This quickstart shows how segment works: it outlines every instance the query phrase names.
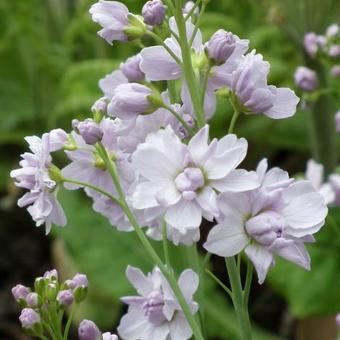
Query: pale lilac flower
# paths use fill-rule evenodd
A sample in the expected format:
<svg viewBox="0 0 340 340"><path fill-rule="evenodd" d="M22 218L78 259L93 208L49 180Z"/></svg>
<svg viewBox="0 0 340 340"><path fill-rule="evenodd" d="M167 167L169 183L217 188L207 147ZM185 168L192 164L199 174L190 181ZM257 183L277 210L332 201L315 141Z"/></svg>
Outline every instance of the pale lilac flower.
<svg viewBox="0 0 340 340"><path fill-rule="evenodd" d="M111 45L114 40L123 41L127 41L128 37L123 31L129 26L129 22L128 18L129 12L128 8L123 4L117 1L107 1L101 0L93 5L92 5L89 11L92 17L92 20L104 28L98 32L98 35L107 41Z"/></svg>
<svg viewBox="0 0 340 340"><path fill-rule="evenodd" d="M56 299L60 305L68 307L72 304L74 300L74 296L71 290L62 290L60 291L59 291Z"/></svg>
<svg viewBox="0 0 340 340"><path fill-rule="evenodd" d="M108 103L112 98L115 90L119 85L128 83L129 82L127 78L123 73L121 70L116 70L111 73L107 75L103 78L99 80L99 86L102 91L104 94L105 99L106 99Z"/></svg>
<svg viewBox="0 0 340 340"><path fill-rule="evenodd" d="M331 186L328 182L324 182L324 168L322 164L318 163L313 160L309 160L307 164L307 167L305 176L308 181L310 181L313 186L324 198L327 205L333 203L335 199L335 194Z"/></svg>
<svg viewBox="0 0 340 340"><path fill-rule="evenodd" d="M13 287L11 291L14 298L17 302L19 302L26 299L27 295L30 293L30 289L27 287L20 284L18 284L14 287Z"/></svg>
<svg viewBox="0 0 340 340"><path fill-rule="evenodd" d="M333 24L329 26L326 31L326 36L329 38L336 37L340 32L340 28L338 24Z"/></svg>
<svg viewBox="0 0 340 340"><path fill-rule="evenodd" d="M340 77L340 65L336 65L332 67L330 71L332 77L336 78Z"/></svg>
<svg viewBox="0 0 340 340"><path fill-rule="evenodd" d="M93 113L100 112L98 113L103 113L105 114L107 110L107 101L106 97L102 97L97 100L96 101L91 108L91 110Z"/></svg>
<svg viewBox="0 0 340 340"><path fill-rule="evenodd" d="M331 174L329 177L329 183L331 184L332 188L335 193L335 204L338 206L340 206L340 174L338 174L334 173L336 174Z"/></svg>
<svg viewBox="0 0 340 340"><path fill-rule="evenodd" d="M28 206L27 210L35 221L37 226L45 224L46 228L46 235L50 232L53 223L60 226L66 226L66 217L59 203L56 198L57 187L57 183L49 177L49 169L52 164L52 158L49 152L54 151L60 147L60 139L55 137L55 129L51 137L49 133L44 134L41 139L35 136L25 138L29 145L31 153L24 153L20 162L21 168L11 171L10 176L16 179L16 186L29 190L23 197L18 200L19 207Z"/></svg>
<svg viewBox="0 0 340 340"><path fill-rule="evenodd" d="M111 101L108 105L108 114L113 117L117 117L121 119L125 119L127 120L136 118L137 115L143 113L148 113L154 111L154 108L149 99L152 94L152 90L148 87L144 85L136 83L129 83L120 85L114 90L113 97Z"/></svg>
<svg viewBox="0 0 340 340"><path fill-rule="evenodd" d="M192 334L191 329L177 300L165 278L157 267L150 273L146 276L137 268L128 266L126 273L129 280L138 292L139 296L131 296L122 298L122 301L129 306L128 312L123 317L118 328L119 335L124 339L135 340L157 340L161 339L178 340L186 340L191 338ZM188 268L180 276L178 280L178 284L188 304L192 314L196 313L198 309L198 304L193 301L193 296L197 289L199 284L198 275Z"/></svg>
<svg viewBox="0 0 340 340"><path fill-rule="evenodd" d="M40 324L41 320L39 315L34 309L30 308L24 308L21 313L19 317L20 322L21 322L23 328L27 329L31 329L33 327L38 324Z"/></svg>
<svg viewBox="0 0 340 340"><path fill-rule="evenodd" d="M248 48L248 44L249 44L248 40L242 40L237 36L230 32L221 29L216 32L213 35L210 39L205 45L210 59L212 59L219 64L223 64L234 54L242 55ZM241 52L237 51L237 49L241 50Z"/></svg>
<svg viewBox="0 0 340 340"><path fill-rule="evenodd" d="M76 127L77 130L81 136L84 140L86 144L93 145L100 141L103 137L103 131L99 125L95 121L94 123L93 119L88 118L88 119L78 123Z"/></svg>
<svg viewBox="0 0 340 340"><path fill-rule="evenodd" d="M340 314L339 312L336 316L335 320L336 322L337 327L340 328Z"/></svg>
<svg viewBox="0 0 340 340"><path fill-rule="evenodd" d="M256 54L255 51L246 55L235 71L231 73L231 78L228 84L231 90L237 97L245 113L254 114L264 113L267 116L274 119L281 119L290 117L294 115L296 111L296 107L299 101L299 99L291 89L287 88L279 88L267 84L267 78L270 68L270 64L263 60L262 54Z"/></svg>
<svg viewBox="0 0 340 340"><path fill-rule="evenodd" d="M192 1L187 1L183 9L183 13L187 15L193 8L195 5L196 4ZM194 9L194 14L197 15L199 14L199 7L196 7L195 11Z"/></svg>
<svg viewBox="0 0 340 340"><path fill-rule="evenodd" d="M84 288L88 287L88 280L86 275L77 273L71 280L68 280L65 282L68 288L72 289L76 289L78 287L84 287Z"/></svg>
<svg viewBox="0 0 340 340"><path fill-rule="evenodd" d="M39 301L39 297L37 293L33 292L31 292L26 296L26 300L25 298L28 307L35 308L38 306Z"/></svg>
<svg viewBox="0 0 340 340"><path fill-rule="evenodd" d="M103 333L102 336L102 340L119 340L117 336L117 335L112 334L109 332L105 332L107 333Z"/></svg>
<svg viewBox="0 0 340 340"><path fill-rule="evenodd" d="M61 150L67 144L68 140L68 134L63 130L59 128L60 129L55 129L50 131L49 134L49 148L50 152L53 152Z"/></svg>
<svg viewBox="0 0 340 340"><path fill-rule="evenodd" d="M152 0L146 2L142 9L142 15L144 19L144 22L148 25L153 26L162 24L165 18L166 11L166 7L161 0Z"/></svg>
<svg viewBox="0 0 340 340"><path fill-rule="evenodd" d="M235 169L243 160L247 151L247 142L244 138L239 139L234 135L228 135L219 141L215 139L208 145L209 127L205 126L192 138L188 145L182 143L169 125L166 129L148 135L145 143L139 145L132 158L134 169L140 175L134 192L131 199L134 209L152 209L151 216L165 214L165 221L172 227L184 234L189 230L199 228L203 217L211 221L220 214L217 204L217 192L231 191L236 192L250 190L258 186L258 179L256 173Z"/></svg>
<svg viewBox="0 0 340 340"><path fill-rule="evenodd" d="M336 132L340 133L340 110L336 112L335 117L335 124Z"/></svg>
<svg viewBox="0 0 340 340"><path fill-rule="evenodd" d="M310 33L305 34L304 39L304 47L306 52L310 57L314 58L316 55L319 49L319 40L317 35L313 32L308 32Z"/></svg>
<svg viewBox="0 0 340 340"><path fill-rule="evenodd" d="M263 283L270 266L274 264L274 255L278 255L308 270L310 269L310 258L304 246L304 242L313 242L313 235L323 226L327 212L327 207L323 198L308 181L295 181L289 178L288 174L279 168L273 168L267 172L267 163L264 159L258 166L257 171L262 183L260 188L246 193L225 193L221 195L219 202L220 208L224 216L220 218L220 222L210 231L207 241L204 246L209 252L225 257L231 257L244 250L254 265L258 275L259 283Z"/></svg>
<svg viewBox="0 0 340 340"><path fill-rule="evenodd" d="M79 325L78 330L78 334L79 340L102 340L102 334L94 322L90 320L83 320Z"/></svg>
<svg viewBox="0 0 340 340"><path fill-rule="evenodd" d="M340 45L331 45L329 48L328 53L330 57L335 58L339 57L340 55Z"/></svg>
<svg viewBox="0 0 340 340"><path fill-rule="evenodd" d="M143 72L141 71L140 66L141 58L140 54L135 55L129 58L123 63L119 66L121 71L128 80L130 82L139 82L143 80L145 76Z"/></svg>
<svg viewBox="0 0 340 340"><path fill-rule="evenodd" d="M313 91L317 88L318 84L318 80L316 72L312 70L307 67L301 66L299 66L296 70L294 76L295 83L301 90L306 91Z"/></svg>

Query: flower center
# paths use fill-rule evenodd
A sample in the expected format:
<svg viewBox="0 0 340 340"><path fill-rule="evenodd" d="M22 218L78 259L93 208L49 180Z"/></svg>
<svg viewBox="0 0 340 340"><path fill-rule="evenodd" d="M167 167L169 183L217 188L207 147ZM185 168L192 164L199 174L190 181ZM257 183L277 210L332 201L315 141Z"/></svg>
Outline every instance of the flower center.
<svg viewBox="0 0 340 340"><path fill-rule="evenodd" d="M145 315L151 323L156 324L156 325L162 323L166 319L163 312L164 300L161 294L157 293L153 294L151 294L145 302L144 302L142 307Z"/></svg>
<svg viewBox="0 0 340 340"><path fill-rule="evenodd" d="M194 199L196 196L196 191L204 186L205 182L203 173L202 173L201 169L197 168L186 168L185 170L178 175L175 179L175 184L177 189L182 192L184 198L190 200Z"/></svg>

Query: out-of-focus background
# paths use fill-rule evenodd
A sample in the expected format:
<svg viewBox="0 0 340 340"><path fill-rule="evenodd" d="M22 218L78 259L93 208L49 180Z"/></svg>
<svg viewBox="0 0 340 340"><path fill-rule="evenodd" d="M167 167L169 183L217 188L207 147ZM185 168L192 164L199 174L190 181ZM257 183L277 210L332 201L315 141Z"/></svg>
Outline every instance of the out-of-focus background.
<svg viewBox="0 0 340 340"><path fill-rule="evenodd" d="M60 127L70 131L70 120L88 116L93 102L101 95L97 85L98 80L118 66L120 62L137 52L138 45L118 43L111 47L95 33L100 28L91 21L88 11L94 0L0 0L0 221L0 339L6 340L27 339L20 329L17 319L19 311L10 294L11 287L20 282L29 285L46 270L56 266L66 278L76 272L86 272L90 281L90 296L77 315L77 320L85 318L94 320L102 329L114 330L124 309L118 298L133 292L124 274L127 263L149 269L151 265L133 234L118 233L105 219L94 214L86 197L76 193L61 193L61 199L69 221L68 226L45 237L43 228L36 228L25 210L17 208L16 203L20 193L9 178L9 171L17 167L19 156L26 148L24 136L39 135L53 128ZM312 272L308 273L283 261L279 261L264 285L260 287L254 279L250 310L251 316L255 323L257 339L278 339L331 340L335 333L334 315L340 311L340 237L327 225L318 237L318 243L310 247L312 258ZM251 46L264 56L271 64L270 82L276 85L293 87L293 76L296 66L305 63L301 45L304 33L310 31L323 32L326 27L340 18L340 2L335 0L212 0L200 25L205 38L221 27L250 40ZM293 118L281 121L255 116L243 118L236 127L238 135L247 137L250 147L245 167L253 169L261 158L267 157L272 165L279 165L293 174L304 172L306 161L311 157L310 114L299 110ZM208 334L210 339L236 339L236 325L229 302L211 283L207 291ZM227 103L221 98L218 111L212 122L213 132L217 137L225 134L230 115ZM144 0L124 0L131 12L140 13ZM219 277L225 277L223 263L213 257L213 269ZM178 267L184 266L183 256L178 256Z"/></svg>

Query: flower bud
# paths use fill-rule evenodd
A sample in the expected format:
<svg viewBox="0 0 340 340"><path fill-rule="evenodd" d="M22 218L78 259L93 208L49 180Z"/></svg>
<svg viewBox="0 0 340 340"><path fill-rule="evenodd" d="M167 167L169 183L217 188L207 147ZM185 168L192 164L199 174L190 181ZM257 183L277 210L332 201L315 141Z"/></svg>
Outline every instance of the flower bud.
<svg viewBox="0 0 340 340"><path fill-rule="evenodd" d="M24 308L21 313L19 317L19 319L21 323L23 328L28 329L32 329L35 325L40 324L41 321L40 316L36 311L31 308Z"/></svg>
<svg viewBox="0 0 340 340"><path fill-rule="evenodd" d="M338 24L333 24L329 26L326 31L326 36L329 38L337 36L340 32L340 28Z"/></svg>
<svg viewBox="0 0 340 340"><path fill-rule="evenodd" d="M48 300L53 301L56 299L57 293L58 292L57 285L54 283L49 283L46 288L45 290L45 294Z"/></svg>
<svg viewBox="0 0 340 340"><path fill-rule="evenodd" d="M33 292L34 293L29 293L26 297L26 302L28 307L35 308L39 305L39 295L37 293Z"/></svg>
<svg viewBox="0 0 340 340"><path fill-rule="evenodd" d="M146 2L142 9L142 15L144 19L144 22L148 25L153 26L162 24L165 18L166 10L166 6L159 0L152 0Z"/></svg>
<svg viewBox="0 0 340 340"><path fill-rule="evenodd" d="M129 83L120 85L115 89L113 97L111 101L108 106L108 115L115 116L124 120L135 118L138 114L147 113L151 113L155 111L160 106L150 102L149 96L154 95L151 89L146 86L136 83Z"/></svg>
<svg viewBox="0 0 340 340"><path fill-rule="evenodd" d="M319 48L318 43L318 37L315 33L311 32L310 32L306 34L304 38L304 47L306 52L309 56L313 58L315 57L317 53Z"/></svg>
<svg viewBox="0 0 340 340"><path fill-rule="evenodd" d="M331 45L328 52L329 56L333 58L336 58L340 56L340 45Z"/></svg>
<svg viewBox="0 0 340 340"><path fill-rule="evenodd" d="M340 133L340 111L337 111L335 115L335 122L336 132L339 133Z"/></svg>
<svg viewBox="0 0 340 340"><path fill-rule="evenodd" d="M103 138L103 131L97 123L96 123L91 119L85 119L87 120L81 122L77 124L77 129L79 133L86 143L90 145L93 145L98 142Z"/></svg>
<svg viewBox="0 0 340 340"><path fill-rule="evenodd" d="M209 58L212 59L219 64L226 62L228 58L232 55L235 50L237 42L236 36L230 32L220 29L211 37L206 46L206 48Z"/></svg>
<svg viewBox="0 0 340 340"><path fill-rule="evenodd" d="M183 13L187 15L192 10L195 5L196 4L192 1L187 1L183 9ZM199 13L199 9L200 8L196 7L193 14L196 15L200 14Z"/></svg>
<svg viewBox="0 0 340 340"><path fill-rule="evenodd" d="M120 68L125 77L127 78L129 82L138 82L143 80L145 75L144 74L141 70L140 68L141 56L138 54L127 59L126 62L121 64Z"/></svg>
<svg viewBox="0 0 340 340"><path fill-rule="evenodd" d="M100 340L102 339L102 335L95 323L89 320L83 320L79 325L78 330L78 334L79 340Z"/></svg>
<svg viewBox="0 0 340 340"><path fill-rule="evenodd" d="M294 76L295 84L301 89L308 92L312 91L316 89L318 85L318 81L316 72L306 67L302 66L301 66L296 69Z"/></svg>
<svg viewBox="0 0 340 340"><path fill-rule="evenodd" d="M57 296L57 300L60 305L68 307L69 306L73 303L74 299L74 298L73 294L71 290L60 290Z"/></svg>
<svg viewBox="0 0 340 340"><path fill-rule="evenodd" d="M331 76L335 78L339 78L340 76L340 65L336 65L332 67L330 72Z"/></svg>
<svg viewBox="0 0 340 340"><path fill-rule="evenodd" d="M73 278L72 281L74 285L75 286L70 288L83 287L88 287L88 280L86 275L85 274L81 274L77 273Z"/></svg>
<svg viewBox="0 0 340 340"><path fill-rule="evenodd" d="M30 292L30 289L27 287L20 284L18 284L14 287L13 287L11 291L14 298L17 302L25 301L27 296Z"/></svg>
<svg viewBox="0 0 340 340"><path fill-rule="evenodd" d="M46 271L43 276L43 277L51 280L52 281L57 281L58 279L58 273L56 269L54 269L50 271Z"/></svg>
<svg viewBox="0 0 340 340"><path fill-rule="evenodd" d="M94 103L91 109L91 110L93 113L97 113L97 112L105 114L107 110L107 101L105 97L101 97Z"/></svg>
<svg viewBox="0 0 340 340"><path fill-rule="evenodd" d="M50 152L61 150L67 142L68 140L68 134L64 131L61 129L55 129L49 132L49 142Z"/></svg>

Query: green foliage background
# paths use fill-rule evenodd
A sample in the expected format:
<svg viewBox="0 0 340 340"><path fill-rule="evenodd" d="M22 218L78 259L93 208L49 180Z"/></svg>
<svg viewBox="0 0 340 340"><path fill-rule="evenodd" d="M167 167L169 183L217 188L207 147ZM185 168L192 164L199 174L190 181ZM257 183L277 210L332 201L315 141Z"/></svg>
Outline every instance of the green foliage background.
<svg viewBox="0 0 340 340"><path fill-rule="evenodd" d="M97 85L98 80L118 66L120 62L138 50L136 45L116 43L112 48L97 36L98 27L89 19L88 10L94 0L26 0L0 1L0 13L2 28L0 32L0 150L1 154L0 171L0 191L13 191L8 176L9 170L17 165L19 153L24 150L24 136L42 133L57 126L69 130L71 119L88 116L92 103L101 95ZM132 234L117 233L103 218L94 215L90 208L90 203L82 196L63 193L62 200L70 222L65 230L55 230L60 240L54 251L59 265L65 272L82 271L87 273L92 284L91 297L78 316L92 318L105 328L110 328L115 324L122 310L118 297L132 292L124 276L125 267L129 263L149 270L152 266ZM224 28L251 40L251 46L272 63L271 80L272 84L292 86L292 77L295 67L303 62L300 44L302 35L309 30L322 30L340 16L340 3L335 0L286 0L282 1L266 0L212 0L207 13L200 24L206 39L217 29ZM335 313L340 310L340 240L336 230L339 226L333 224L333 228L327 225L320 234L318 244L309 246L313 261L313 272L307 273L285 261L279 261L269 277L274 288L287 299L292 313L297 317ZM303 171L306 159L310 158L309 113L299 111L291 120L275 121L262 117L243 117L236 132L249 140L250 150L246 166L253 167L260 158L267 157L294 172ZM211 283L208 292L209 337L233 338L237 332L233 316L227 303L221 304L221 297ZM217 113L212 122L213 132L217 137L225 134L230 115L226 101L221 96ZM125 0L131 12L139 12L144 0ZM174 258L178 270L188 265L184 255ZM340 211L332 211L335 221L340 221ZM260 332L257 339L266 339L266 335Z"/></svg>

